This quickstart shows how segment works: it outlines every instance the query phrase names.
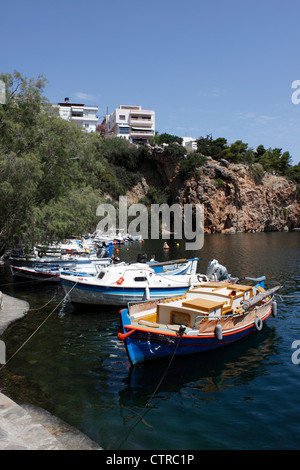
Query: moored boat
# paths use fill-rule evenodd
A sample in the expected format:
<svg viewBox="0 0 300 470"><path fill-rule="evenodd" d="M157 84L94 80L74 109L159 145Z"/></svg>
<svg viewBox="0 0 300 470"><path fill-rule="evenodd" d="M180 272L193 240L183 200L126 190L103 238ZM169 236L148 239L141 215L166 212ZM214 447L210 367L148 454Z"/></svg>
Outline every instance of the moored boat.
<svg viewBox="0 0 300 470"><path fill-rule="evenodd" d="M60 283L60 273L63 271L78 275L93 276L97 271L97 266L106 266L112 263L111 258L107 258L83 263L72 262L64 263L36 263L29 266L19 266L11 264L10 267L12 275L15 279L45 281L49 282Z"/></svg>
<svg viewBox="0 0 300 470"><path fill-rule="evenodd" d="M276 317L277 307L274 295L280 286L265 290L263 286L264 278L261 278L255 286L235 284L223 282L206 282L187 291L185 295L157 301L132 304L120 311L120 330L118 334L118 339L124 342L129 359L133 365L138 363L161 358L170 357L174 354L179 355L185 355L203 352L222 347L240 339L253 332L261 330L264 323L271 313Z"/></svg>
<svg viewBox="0 0 300 470"><path fill-rule="evenodd" d="M18 279L43 280L60 283L60 273L63 269L74 273L77 272L91 274L96 274L97 265L106 266L113 263L112 250L108 250L103 246L96 254L86 253L81 254L75 251L47 254L35 251L33 255L28 257L22 256L10 256L9 261L10 267L13 277Z"/></svg>
<svg viewBox="0 0 300 470"><path fill-rule="evenodd" d="M138 302L146 300L159 299L175 295L182 295L192 286L199 285L205 277L199 274L180 274L174 275L166 273L156 273L153 268L143 263L139 263L125 264L121 263L116 265L112 265L99 270L98 275L93 277L87 276L77 276L70 273L61 273L60 277L62 285L70 301L75 304L109 305L118 306L124 306L131 302Z"/></svg>
<svg viewBox="0 0 300 470"><path fill-rule="evenodd" d="M200 285L209 280L206 275L196 273L198 257L191 260L191 270L186 274L175 274L172 270L172 274L168 271L161 273L157 273L153 268L144 263L136 263L128 264L122 263L105 267L98 272L96 276L80 276L67 272L62 272L60 276L61 283L70 301L74 304L107 305L116 306L124 306L131 302L137 302L160 299L167 297L182 295L190 288ZM227 281L233 281L226 269L227 276L226 277Z"/></svg>
<svg viewBox="0 0 300 470"><path fill-rule="evenodd" d="M150 267L155 271L155 273L172 275L187 274L196 274L199 258L188 259L190 260L182 259L161 262L151 261L146 264Z"/></svg>

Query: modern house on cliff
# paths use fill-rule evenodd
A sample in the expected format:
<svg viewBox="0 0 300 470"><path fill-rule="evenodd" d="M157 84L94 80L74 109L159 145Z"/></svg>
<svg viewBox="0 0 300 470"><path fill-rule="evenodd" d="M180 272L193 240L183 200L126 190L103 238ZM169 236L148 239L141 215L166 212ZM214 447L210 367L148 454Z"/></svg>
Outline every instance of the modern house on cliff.
<svg viewBox="0 0 300 470"><path fill-rule="evenodd" d="M97 111L98 113L98 106L89 106L79 103L70 103L69 98L65 98L65 101L57 104L53 106L58 108L60 117L66 120L73 121L80 127L81 127L87 132L96 131L96 127L98 122Z"/></svg>
<svg viewBox="0 0 300 470"><path fill-rule="evenodd" d="M155 135L155 112L152 110L143 110L141 106L135 106L121 105L120 107L115 109L110 115L107 115L103 122L106 126L107 134L111 137L120 137L126 139L135 144L142 144L149 143L150 138Z"/></svg>

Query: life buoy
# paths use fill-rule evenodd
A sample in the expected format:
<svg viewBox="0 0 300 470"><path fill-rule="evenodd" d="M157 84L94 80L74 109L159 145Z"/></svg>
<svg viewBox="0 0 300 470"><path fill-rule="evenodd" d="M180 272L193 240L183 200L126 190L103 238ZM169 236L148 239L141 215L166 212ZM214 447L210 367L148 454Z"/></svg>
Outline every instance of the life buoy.
<svg viewBox="0 0 300 470"><path fill-rule="evenodd" d="M258 330L256 331L261 331L263 326L263 323L260 317L256 317L255 320L255 328Z"/></svg>
<svg viewBox="0 0 300 470"><path fill-rule="evenodd" d="M120 285L124 282L124 278L122 277L121 277L117 280L117 284Z"/></svg>

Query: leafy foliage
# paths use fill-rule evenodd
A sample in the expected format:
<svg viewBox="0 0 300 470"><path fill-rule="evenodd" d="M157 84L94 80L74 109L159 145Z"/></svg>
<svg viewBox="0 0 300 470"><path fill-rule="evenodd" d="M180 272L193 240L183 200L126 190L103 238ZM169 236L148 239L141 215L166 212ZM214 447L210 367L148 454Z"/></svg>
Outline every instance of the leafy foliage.
<svg viewBox="0 0 300 470"><path fill-rule="evenodd" d="M116 199L137 183L141 178L140 169L143 163L152 164L145 147L135 147L126 140L117 138L104 140L102 133L85 133L73 123L63 120L42 94L47 81L42 75L36 79L28 79L16 71L12 74L1 74L0 78L6 83L6 104L0 106L0 255L8 246L14 247L19 244L30 246L38 242L63 238L92 230L97 226L96 213L97 206L105 199L107 194ZM300 185L300 166L291 166L291 158L289 152L282 153L282 149L266 149L261 145L255 150L249 149L247 144L239 140L228 146L225 138L199 137L198 142L198 152L192 153L186 158L186 151L182 145L182 138L165 133L154 137L157 144L167 143L162 155L179 166L179 173L184 180L196 174L197 168L201 167L209 156L217 160L225 159L234 163L247 163L255 178L260 181L265 170L286 176ZM162 188L151 186L145 199L145 204L170 202L169 187Z"/></svg>
<svg viewBox="0 0 300 470"><path fill-rule="evenodd" d="M28 245L51 238L60 238L88 229L95 221L96 208L101 201L101 177L104 181L108 165L101 156L102 140L100 136L86 134L74 124L61 119L42 95L45 80L40 77L36 81L24 78L16 71L14 75L6 74L0 75L6 85L7 99L5 105L0 106L0 253L8 246L14 246L20 243Z"/></svg>
<svg viewBox="0 0 300 470"><path fill-rule="evenodd" d="M160 145L164 143L168 144L172 144L177 143L181 145L183 141L183 138L166 133L161 133L163 134L159 134L158 137L157 143Z"/></svg>
<svg viewBox="0 0 300 470"><path fill-rule="evenodd" d="M272 172L285 176L297 178L297 169L293 170L291 163L292 159L288 151L282 153L282 149L277 148L273 149L265 149L263 145L259 145L255 150L248 148L248 144L238 140L230 145L228 145L225 138L221 138L213 139L211 135L204 137L200 137L197 141L197 146L198 152L205 156L209 156L216 160L224 159L232 163L241 163L251 165L259 163L265 171Z"/></svg>
<svg viewBox="0 0 300 470"><path fill-rule="evenodd" d="M187 158L181 161L179 168L179 173L183 179L186 179L191 177L194 173L196 168L201 167L205 162L207 160L206 157L197 152L190 154Z"/></svg>

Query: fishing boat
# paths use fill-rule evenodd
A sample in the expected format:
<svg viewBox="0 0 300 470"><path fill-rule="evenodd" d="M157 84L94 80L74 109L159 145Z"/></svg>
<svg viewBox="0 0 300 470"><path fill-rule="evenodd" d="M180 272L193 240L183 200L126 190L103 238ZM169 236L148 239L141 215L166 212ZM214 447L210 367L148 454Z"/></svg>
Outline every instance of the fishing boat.
<svg viewBox="0 0 300 470"><path fill-rule="evenodd" d="M60 276L59 278L60 273L61 265L53 263L47 263L49 264L41 263L43 264L36 263L35 265L29 266L18 266L10 265L11 272L13 276L16 280L22 279L23 280L29 280L44 281L58 283L60 282ZM72 264L70 264L68 267L68 269L72 269Z"/></svg>
<svg viewBox="0 0 300 470"><path fill-rule="evenodd" d="M196 273L196 268L194 263L194 270L189 274L170 274L170 272L158 273L150 266L144 263L135 263L129 264L121 263L116 265L112 265L99 270L97 276L77 276L71 273L62 272L60 276L62 285L71 302L75 304L111 305L116 306L125 306L129 302L138 302L146 300L159 299L174 295L182 295L192 286L199 285L205 277ZM197 264L197 258L192 262Z"/></svg>
<svg viewBox="0 0 300 470"><path fill-rule="evenodd" d="M155 273L172 275L187 274L196 274L199 258L193 258L191 259L180 259L160 262L154 261L150 261L146 264L153 269Z"/></svg>
<svg viewBox="0 0 300 470"><path fill-rule="evenodd" d="M235 284L223 282L205 282L198 286L191 288L183 295L161 300L132 304L120 311L120 329L118 335L118 339L124 342L129 359L132 365L146 361L178 355L186 355L203 352L222 347L240 339L251 333L262 329L263 324L270 315L277 316L277 306L274 295L280 286L265 290L264 285L264 277L256 279L255 286Z"/></svg>
<svg viewBox="0 0 300 470"><path fill-rule="evenodd" d="M34 263L28 266L10 264L11 272L14 278L19 279L45 281L57 283L60 283L60 273L63 271L69 272L78 275L92 276L96 274L98 266L106 266L112 263L112 258L102 258L104 259L86 260L75 261L62 263L56 262L48 262Z"/></svg>
<svg viewBox="0 0 300 470"><path fill-rule="evenodd" d="M145 257L139 255L138 258L137 263L144 263L153 269L155 273L170 275L189 274L195 274L197 270L197 264L200 258L195 258L187 260L186 259L182 259L160 262L153 261L147 262ZM81 277L85 275L84 269L78 269L75 273L75 269L61 269L62 274L73 274ZM101 269L101 265L95 263L94 269L95 270L91 269L87 271L89 275L96 275L99 273L99 269ZM127 266L130 264L128 263L116 261L115 263L119 266Z"/></svg>
<svg viewBox="0 0 300 470"><path fill-rule="evenodd" d="M99 247L96 253L86 252L79 252L73 248L69 251L65 250L42 252L34 248L32 255L28 257L21 255L14 255L9 258L10 269L13 277L17 279L22 278L28 280L47 280L45 281L60 283L60 274L61 270L66 270L75 273L84 273L95 274L98 265L110 265L113 261L112 248Z"/></svg>
<svg viewBox="0 0 300 470"><path fill-rule="evenodd" d="M114 306L125 306L130 302L139 302L147 300L154 300L179 295L183 295L189 289L209 280L206 275L196 273L197 269L198 258L191 259L191 270L186 274L176 274L175 276L176 271L166 271L162 273L156 272L154 268L144 263L134 263L130 264L122 263L105 267L98 272L96 276L75 275L74 273L65 272L61 272L60 277L62 286L70 301L74 304L109 305ZM227 275L226 280L231 281L231 276Z"/></svg>

